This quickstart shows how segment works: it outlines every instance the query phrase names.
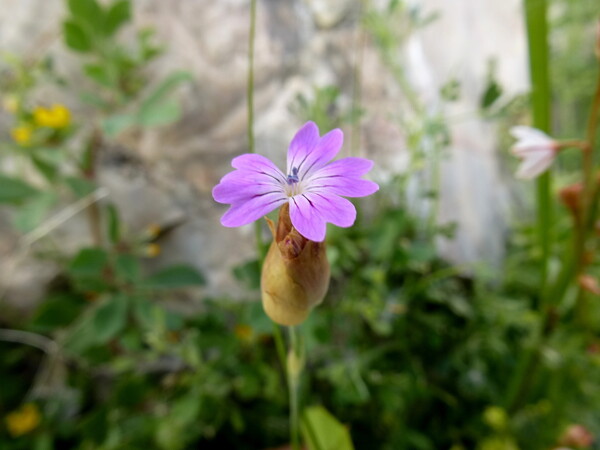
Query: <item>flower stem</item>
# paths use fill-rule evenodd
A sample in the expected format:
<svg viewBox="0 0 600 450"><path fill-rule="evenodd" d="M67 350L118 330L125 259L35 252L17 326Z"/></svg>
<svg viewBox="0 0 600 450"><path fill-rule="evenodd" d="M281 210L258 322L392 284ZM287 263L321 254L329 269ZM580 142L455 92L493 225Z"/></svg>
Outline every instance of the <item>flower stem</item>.
<svg viewBox="0 0 600 450"><path fill-rule="evenodd" d="M248 42L249 40L248 59L247 88L247 130L248 150L251 154L255 152L254 123L254 52L255 42L256 20L256 0L251 0L250 5L250 24ZM262 263L266 254L265 247L262 235L261 221L255 221L255 236L258 255L259 266L262 267Z"/></svg>
<svg viewBox="0 0 600 450"><path fill-rule="evenodd" d="M300 450L299 431L299 394L300 378L304 363L304 349L302 337L298 332L297 328L293 326L289 326L289 345L287 361L287 370L289 397L290 417L290 439L292 450Z"/></svg>
<svg viewBox="0 0 600 450"><path fill-rule="evenodd" d="M547 0L525 0L524 4L529 50L529 63L532 88L531 97L533 121L534 127L549 133L550 123L550 86L548 70L548 59ZM536 331L530 348L522 352L512 377L508 384L505 396L507 409L512 412L518 410L525 400L530 389L540 360L539 356L540 348L544 341L543 332L541 328ZM537 179L537 226L538 240L541 250L540 273L540 292L545 293L548 277L548 266L550 255L552 235L552 201L551 176L548 171ZM542 318L542 324L547 322L551 309L547 304L547 295L541 295L539 307Z"/></svg>
<svg viewBox="0 0 600 450"><path fill-rule="evenodd" d="M584 186L582 200L582 207L583 217L577 231L578 235L576 251L577 259L577 271L575 277L583 274L588 263L586 260L586 254L589 250L589 242L590 232L593 231L597 213L597 205L599 188L597 180L594 176L594 159L593 154L596 138L596 133L598 126L598 117L600 110L600 71L598 71L595 93L593 98L588 120L586 136L586 140L582 148L583 152L582 166ZM575 306L575 316L578 323L585 331L589 326L589 309L587 296L583 289L579 288Z"/></svg>

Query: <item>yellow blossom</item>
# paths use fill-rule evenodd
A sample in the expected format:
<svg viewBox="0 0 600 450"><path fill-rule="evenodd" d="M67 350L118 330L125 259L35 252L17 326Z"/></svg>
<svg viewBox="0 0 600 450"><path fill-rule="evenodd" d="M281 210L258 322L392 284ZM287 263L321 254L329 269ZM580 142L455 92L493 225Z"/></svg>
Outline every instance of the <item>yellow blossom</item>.
<svg viewBox="0 0 600 450"><path fill-rule="evenodd" d="M12 138L20 145L24 146L28 145L31 141L33 130L31 126L27 125L20 125L20 126L13 128L11 132Z"/></svg>
<svg viewBox="0 0 600 450"><path fill-rule="evenodd" d="M15 438L28 433L37 428L41 420L41 415L37 406L31 402L23 405L20 409L14 411L8 414L5 419L7 428L10 434Z"/></svg>
<svg viewBox="0 0 600 450"><path fill-rule="evenodd" d="M152 258L157 256L161 253L161 249L159 244L153 243L149 243L145 248L145 252L146 256Z"/></svg>
<svg viewBox="0 0 600 450"><path fill-rule="evenodd" d="M37 107L33 110L34 121L40 126L59 129L66 127L70 124L70 119L71 117L69 109L60 104L54 104L51 108Z"/></svg>
<svg viewBox="0 0 600 450"><path fill-rule="evenodd" d="M151 224L146 227L146 234L149 239L154 239L158 237L162 230L160 226L157 224Z"/></svg>

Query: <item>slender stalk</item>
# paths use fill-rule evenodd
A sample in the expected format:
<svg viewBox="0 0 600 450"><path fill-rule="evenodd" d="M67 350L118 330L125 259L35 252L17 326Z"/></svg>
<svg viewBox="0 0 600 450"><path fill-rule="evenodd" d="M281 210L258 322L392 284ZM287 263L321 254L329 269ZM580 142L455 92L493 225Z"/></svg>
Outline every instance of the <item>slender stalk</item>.
<svg viewBox="0 0 600 450"><path fill-rule="evenodd" d="M593 155L598 125L598 116L600 108L600 70L598 74L595 93L592 102L587 125L585 146L581 149L583 150L582 168L584 176L583 186L584 186L581 204L582 218L578 228L578 235L576 251L577 257L577 271L576 276L583 274L587 265L586 254L589 250L589 241L590 233L593 229L596 218L596 206L598 199L598 184L594 176L594 160ZM583 329L587 329L589 324L589 300L587 294L583 289L579 288L575 309L576 320Z"/></svg>
<svg viewBox="0 0 600 450"><path fill-rule="evenodd" d="M530 75L532 88L531 97L533 120L533 126L545 132L550 133L550 98L551 94L550 89L548 55L547 0L525 0L525 11L529 49L529 59ZM552 236L551 174L548 172L537 179L537 212L538 238L542 253L541 270L541 289L547 283L548 265Z"/></svg>
<svg viewBox="0 0 600 450"><path fill-rule="evenodd" d="M295 326L288 327L289 333L289 345L287 363L287 371L290 409L290 441L293 450L300 450L299 429L299 394L300 378L304 363L304 350L302 338Z"/></svg>
<svg viewBox="0 0 600 450"><path fill-rule="evenodd" d="M250 16L248 61L247 84L247 130L248 150L251 154L255 152L254 121L254 57L255 43L256 21L256 0L251 0L250 5ZM255 237L258 254L259 267L262 268L262 263L266 254L264 240L263 242L262 227L260 221L255 221Z"/></svg>
<svg viewBox="0 0 600 450"><path fill-rule="evenodd" d="M81 166L81 170L83 177L95 184L97 177L96 169L99 152L102 146L102 136L97 126L93 131L88 143L88 147ZM101 222L101 212L97 201L89 204L86 210L91 237L94 245L98 247L103 246L103 236Z"/></svg>
<svg viewBox="0 0 600 450"><path fill-rule="evenodd" d="M362 107L362 69L364 57L364 53L366 44L367 32L364 26L362 19L368 7L368 0L362 0L360 4L360 16L357 43L355 51L355 61L353 73L352 102L352 125L350 139L350 152L351 156L358 156L358 154L361 138L361 119L360 114Z"/></svg>
<svg viewBox="0 0 600 450"><path fill-rule="evenodd" d="M546 132L550 132L550 91L548 55L547 0L525 0L524 4L529 50L529 64L532 89L531 96L531 102L534 127ZM507 386L507 391L505 396L507 408L511 411L516 411L524 401L533 381L540 360L539 356L540 348L544 340L543 324L547 322L551 309L546 303L551 296L541 295L539 308L542 315L542 325L536 330L532 346L521 354L515 371ZM552 238L552 213L551 174L547 172L538 178L536 187L537 213L537 226L538 242L541 250L540 273L540 292L545 293L548 276L548 267Z"/></svg>

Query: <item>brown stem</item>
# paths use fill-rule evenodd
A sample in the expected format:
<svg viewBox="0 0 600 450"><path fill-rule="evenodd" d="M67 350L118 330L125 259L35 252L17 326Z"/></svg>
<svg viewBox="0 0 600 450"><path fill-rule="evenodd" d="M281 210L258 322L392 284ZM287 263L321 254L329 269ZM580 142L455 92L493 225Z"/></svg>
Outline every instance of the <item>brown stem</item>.
<svg viewBox="0 0 600 450"><path fill-rule="evenodd" d="M586 138L585 144L582 148L583 152L582 164L583 176L583 190L581 202L582 219L580 224L576 229L576 235L575 239L576 245L576 259L577 269L574 276L577 277L584 273L587 264L586 252L588 248L588 241L590 234L590 230L593 230L596 213L596 204L598 200L600 192L600 186L594 178L593 163L594 165L593 155L598 124L598 116L600 108L600 72L599 70L596 88L588 120ZM585 327L588 317L586 293L579 287L575 308L576 319L581 325Z"/></svg>
<svg viewBox="0 0 600 450"><path fill-rule="evenodd" d="M89 144L87 159L83 168L83 174L87 180L93 183L96 183L96 169L98 153L102 145L102 138L98 129L95 129L92 134ZM101 214L99 206L97 202L93 202L86 210L91 235L94 246L99 247L103 245L103 237L101 223Z"/></svg>

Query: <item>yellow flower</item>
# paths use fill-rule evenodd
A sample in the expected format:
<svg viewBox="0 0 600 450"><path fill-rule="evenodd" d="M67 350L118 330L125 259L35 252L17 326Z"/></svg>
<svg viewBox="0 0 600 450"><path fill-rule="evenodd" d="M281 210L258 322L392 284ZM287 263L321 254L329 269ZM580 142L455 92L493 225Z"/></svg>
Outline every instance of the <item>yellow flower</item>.
<svg viewBox="0 0 600 450"><path fill-rule="evenodd" d="M28 403L21 406L21 408L8 414L5 419L7 428L10 434L15 438L28 433L36 428L39 424L41 420L41 415L36 404Z"/></svg>
<svg viewBox="0 0 600 450"><path fill-rule="evenodd" d="M33 130L31 126L27 125L20 125L20 126L13 128L11 132L12 138L20 145L24 146L28 145L31 141Z"/></svg>
<svg viewBox="0 0 600 450"><path fill-rule="evenodd" d="M145 233L149 240L150 239L154 239L158 237L162 230L160 226L157 224L151 224L146 227Z"/></svg>
<svg viewBox="0 0 600 450"><path fill-rule="evenodd" d="M157 256L161 253L161 249L159 245L155 243L149 243L145 248L145 252L146 256L152 258Z"/></svg>
<svg viewBox="0 0 600 450"><path fill-rule="evenodd" d="M70 119L71 117L69 109L60 104L54 104L51 108L36 107L33 112L34 120L37 125L57 129L67 127L70 123Z"/></svg>

